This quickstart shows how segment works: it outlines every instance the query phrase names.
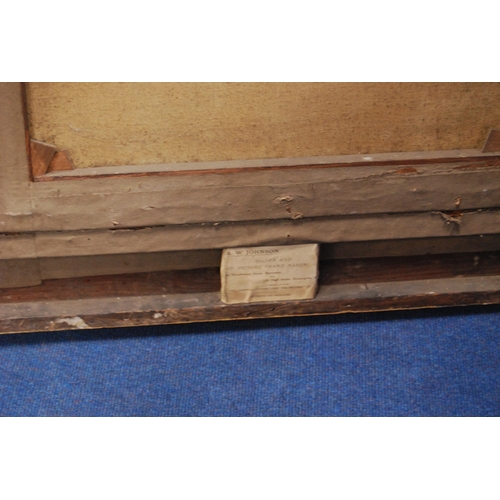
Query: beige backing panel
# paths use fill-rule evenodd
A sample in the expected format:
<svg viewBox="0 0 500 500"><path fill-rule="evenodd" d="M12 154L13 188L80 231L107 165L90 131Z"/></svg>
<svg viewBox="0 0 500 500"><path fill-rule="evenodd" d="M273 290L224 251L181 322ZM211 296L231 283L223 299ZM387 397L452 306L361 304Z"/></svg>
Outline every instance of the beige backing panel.
<svg viewBox="0 0 500 500"><path fill-rule="evenodd" d="M500 128L500 83L30 83L27 87L31 134L34 139L54 144L60 149L68 149L77 168L124 165L329 155L358 154L482 147L489 128Z"/></svg>

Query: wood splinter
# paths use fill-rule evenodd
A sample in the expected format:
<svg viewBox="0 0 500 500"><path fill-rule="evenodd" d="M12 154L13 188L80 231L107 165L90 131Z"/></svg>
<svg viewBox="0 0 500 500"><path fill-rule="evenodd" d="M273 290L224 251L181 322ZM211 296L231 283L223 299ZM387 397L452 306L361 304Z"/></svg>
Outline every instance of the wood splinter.
<svg viewBox="0 0 500 500"><path fill-rule="evenodd" d="M441 212L437 212L446 222L448 224L453 223L459 225L462 223L463 212L459 211L453 211L447 212L439 211Z"/></svg>

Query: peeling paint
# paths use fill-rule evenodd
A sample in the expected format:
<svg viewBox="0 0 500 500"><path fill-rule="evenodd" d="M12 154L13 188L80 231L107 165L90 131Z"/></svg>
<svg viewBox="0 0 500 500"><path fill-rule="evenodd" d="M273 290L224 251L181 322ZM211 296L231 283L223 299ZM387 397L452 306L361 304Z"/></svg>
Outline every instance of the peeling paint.
<svg viewBox="0 0 500 500"><path fill-rule="evenodd" d="M459 225L461 224L464 213L459 211L447 212L443 212L439 211L441 212L437 212L446 222L448 224L453 223Z"/></svg>
<svg viewBox="0 0 500 500"><path fill-rule="evenodd" d="M404 167L406 168L402 168L394 172L396 174L407 174L418 173L418 170L413 167Z"/></svg>
<svg viewBox="0 0 500 500"><path fill-rule="evenodd" d="M273 203L277 205L285 205L290 203L293 201L293 197L290 195L286 195L284 196L279 196L275 198L274 197Z"/></svg>
<svg viewBox="0 0 500 500"><path fill-rule="evenodd" d="M84 322L81 317L77 316L74 317L66 318L60 318L56 320L55 319L55 323L63 324L67 324L70 326L76 327L78 329L83 329L92 328Z"/></svg>

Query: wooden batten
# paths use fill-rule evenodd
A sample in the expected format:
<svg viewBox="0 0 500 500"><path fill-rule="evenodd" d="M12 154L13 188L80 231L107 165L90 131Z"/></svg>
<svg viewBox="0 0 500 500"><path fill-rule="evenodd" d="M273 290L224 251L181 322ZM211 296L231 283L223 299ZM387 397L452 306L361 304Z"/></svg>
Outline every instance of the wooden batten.
<svg viewBox="0 0 500 500"><path fill-rule="evenodd" d="M0 290L0 333L99 328L243 319L423 308L461 305L500 303L500 261L498 253L458 255L454 254L423 258L355 259L323 262L320 269L320 287L317 296L310 300L231 305L223 304L220 299L220 276L217 268L189 271L175 271L61 280L48 280L40 286L23 289Z"/></svg>
<svg viewBox="0 0 500 500"><path fill-rule="evenodd" d="M39 258L41 276L43 280L79 277L113 275L132 273L159 272L174 270L183 270L219 267L221 262L221 249L189 251L99 255ZM447 238L430 238L395 240L343 242L322 245L320 255L321 260L360 259L387 257L417 256L459 253L479 253L500 251L500 234Z"/></svg>
<svg viewBox="0 0 500 500"><path fill-rule="evenodd" d="M208 224L117 230L78 231L72 232L36 232L36 249L38 257L54 257L146 253L208 249L218 249L242 246L253 246L316 243L333 243L382 240L398 240L420 238L481 236L497 234L500 221L500 210L465 213L455 222L448 220L446 214L438 212L433 213L351 217L287 220L264 222L214 225ZM11 248L11 258L15 257L15 244Z"/></svg>
<svg viewBox="0 0 500 500"><path fill-rule="evenodd" d="M41 284L42 282L40 268L40 261L37 259L10 259L6 260L0 260L0 289L7 288L30 287Z"/></svg>
<svg viewBox="0 0 500 500"><path fill-rule="evenodd" d="M8 287L36 285L41 283L39 263L29 258L36 256L35 243L35 236L33 232L30 185L30 176L23 106L23 99L21 85L17 83L0 83L0 288ZM7 254L7 260L3 260Z"/></svg>
<svg viewBox="0 0 500 500"><path fill-rule="evenodd" d="M20 83L0 83L0 233L32 231L31 209L30 176L26 142L26 135L23 111L23 103Z"/></svg>
<svg viewBox="0 0 500 500"><path fill-rule="evenodd" d="M79 277L113 275L178 270L216 267L220 265L221 252L217 250L201 250L186 252L167 252L124 254L98 255L66 257L39 258L41 275L43 280Z"/></svg>
<svg viewBox="0 0 500 500"><path fill-rule="evenodd" d="M404 171L405 165L374 166L286 169L278 173L264 169L251 172L238 172L221 175L209 173L195 176L112 178L95 178L36 183L32 186L34 222L37 231L48 231L135 228L148 226L255 221L377 214L412 213L439 211L489 209L500 205L500 157L488 157L480 160L414 165L412 172Z"/></svg>

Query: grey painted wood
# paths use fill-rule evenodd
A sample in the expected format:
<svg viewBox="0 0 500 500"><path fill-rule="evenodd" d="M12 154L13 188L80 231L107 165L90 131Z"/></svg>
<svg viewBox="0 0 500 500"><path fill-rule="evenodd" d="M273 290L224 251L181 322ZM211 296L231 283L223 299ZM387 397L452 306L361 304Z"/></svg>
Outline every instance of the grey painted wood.
<svg viewBox="0 0 500 500"><path fill-rule="evenodd" d="M0 236L0 259L4 258L5 254L17 259L36 255L33 230L32 211L30 195L30 179L23 112L21 86L17 83L0 83L0 234L26 232L30 233L15 239ZM0 261L0 287L37 285L41 282L39 270L39 266L28 260L20 260L5 262Z"/></svg>
<svg viewBox="0 0 500 500"><path fill-rule="evenodd" d="M169 177L95 178L42 183L35 183L33 187L33 207L36 231L69 231L83 229L110 229L170 225L290 219L368 214L389 214L413 212L481 209L500 206L500 160L496 160L496 165L479 168L465 164L443 164L403 166L343 167L330 168L248 172Z"/></svg>
<svg viewBox="0 0 500 500"><path fill-rule="evenodd" d="M230 247L312 243L331 243L355 241L394 240L413 238L447 237L495 234L500 230L500 210L465 213L458 223L450 222L438 212L429 213L334 217L330 218L287 220L249 223L181 225L138 229L53 232L40 232L36 234L37 256L42 257L55 257L131 253L177 251L226 248Z"/></svg>

